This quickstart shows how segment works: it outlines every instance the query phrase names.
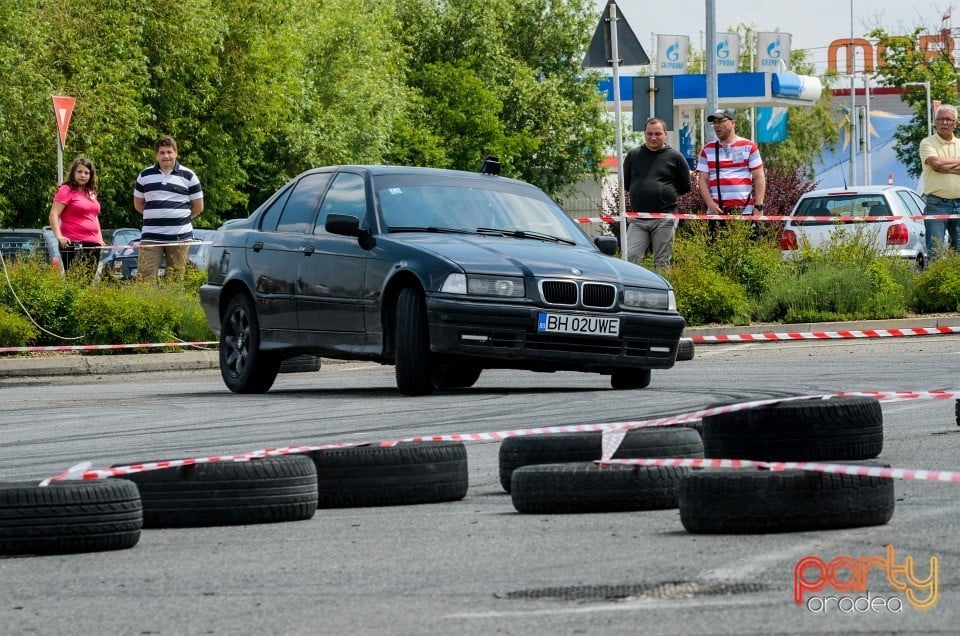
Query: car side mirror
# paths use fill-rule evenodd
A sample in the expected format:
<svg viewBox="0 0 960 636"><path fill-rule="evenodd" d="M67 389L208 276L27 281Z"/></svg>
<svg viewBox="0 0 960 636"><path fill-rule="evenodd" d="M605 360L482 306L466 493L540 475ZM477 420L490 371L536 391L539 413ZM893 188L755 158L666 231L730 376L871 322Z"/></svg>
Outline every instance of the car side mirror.
<svg viewBox="0 0 960 636"><path fill-rule="evenodd" d="M329 233L340 235L360 237L363 233L360 229L360 220L356 217L348 215L338 214L329 214L325 222L325 230Z"/></svg>
<svg viewBox="0 0 960 636"><path fill-rule="evenodd" d="M594 243L602 253L612 256L616 254L619 244L617 237L611 236L599 236L594 239Z"/></svg>

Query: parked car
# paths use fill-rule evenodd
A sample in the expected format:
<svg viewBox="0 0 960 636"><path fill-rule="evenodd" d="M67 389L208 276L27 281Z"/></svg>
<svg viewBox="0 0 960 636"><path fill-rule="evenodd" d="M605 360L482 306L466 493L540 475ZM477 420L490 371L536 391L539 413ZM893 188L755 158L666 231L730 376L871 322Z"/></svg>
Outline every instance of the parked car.
<svg viewBox="0 0 960 636"><path fill-rule="evenodd" d="M841 189L837 188L815 190L802 195L794 207L781 235L780 245L784 258L792 258L795 252L805 245L815 248L828 243L840 232L852 233L861 232L873 242L878 253L914 261L918 269L922 269L928 260L925 242L925 231L922 217L926 204L912 189L901 186L876 185ZM848 217L844 220L795 220L791 217ZM874 217L899 217L881 220Z"/></svg>
<svg viewBox="0 0 960 636"><path fill-rule="evenodd" d="M112 272L114 263L117 256L129 245L140 238L141 230L137 228L119 228L117 229L102 229L101 232L105 243L110 248L104 250L98 266L96 274L99 279L106 272Z"/></svg>
<svg viewBox="0 0 960 636"><path fill-rule="evenodd" d="M130 240L126 247L111 250L101 263L101 271L110 273L117 279L131 279L136 275L138 262L140 239L140 230L136 230L136 238ZM190 245L188 258L191 264L201 270L206 270L209 250L209 241L216 231L207 229L193 229L194 243ZM164 256L157 274L161 277L165 275L166 265Z"/></svg>
<svg viewBox="0 0 960 636"><path fill-rule="evenodd" d="M609 374L614 389L643 388L651 381L651 370L673 367L685 320L678 314L672 286L655 273L612 256L616 249L615 237L590 238L543 191L526 183L488 174L394 166L343 166L314 169L297 176L246 218L221 226L211 245L207 281L199 293L209 325L219 336L221 374L227 387L236 392L267 392L283 359L305 353L344 359L370 360L394 365L398 390L407 395L429 394L438 389L470 387L486 368L513 368L547 372L569 370Z"/></svg>
<svg viewBox="0 0 960 636"><path fill-rule="evenodd" d="M0 229L0 253L5 263L25 258L37 257L62 272L63 266L58 243L51 228L45 227L41 229Z"/></svg>

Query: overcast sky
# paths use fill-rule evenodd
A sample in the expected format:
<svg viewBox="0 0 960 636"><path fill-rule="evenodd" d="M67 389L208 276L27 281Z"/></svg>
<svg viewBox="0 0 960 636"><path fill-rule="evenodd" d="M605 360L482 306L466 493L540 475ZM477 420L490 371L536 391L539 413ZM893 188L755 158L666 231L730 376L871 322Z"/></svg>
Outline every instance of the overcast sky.
<svg viewBox="0 0 960 636"><path fill-rule="evenodd" d="M816 65L818 73L826 69L827 48L833 40L851 37L851 0L804 0L800 1L714 0L717 32L729 31L740 24L751 25L759 31L780 31L792 34L792 48L809 50L808 59ZM706 0L617 0L618 5L641 44L649 52L653 48L651 34L687 35L695 49L701 49L700 37L706 21ZM877 26L892 34L906 34L919 25L935 31L944 26L952 26L952 18L944 23L940 19L951 10L950 2L936 2L900 0L852 0L854 36L859 38ZM596 0L598 21L608 0ZM960 0L956 6L956 24L960 27Z"/></svg>

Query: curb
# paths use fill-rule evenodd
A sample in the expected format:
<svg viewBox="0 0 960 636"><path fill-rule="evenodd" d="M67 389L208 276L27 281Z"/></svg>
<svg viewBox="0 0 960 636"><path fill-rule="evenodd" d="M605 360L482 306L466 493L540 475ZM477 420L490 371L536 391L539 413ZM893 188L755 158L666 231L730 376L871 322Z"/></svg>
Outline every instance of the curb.
<svg viewBox="0 0 960 636"><path fill-rule="evenodd" d="M142 353L99 355L72 354L46 357L34 357L24 356L0 357L0 378L35 377L46 377L70 375L114 375L143 372L185 371L218 369L219 357L216 349L175 353ZM846 330L888 329L920 327L960 326L960 314L901 319L842 322L775 324L759 324L743 326L718 325L687 327L682 336L744 333L833 331ZM322 358L322 364L341 362Z"/></svg>

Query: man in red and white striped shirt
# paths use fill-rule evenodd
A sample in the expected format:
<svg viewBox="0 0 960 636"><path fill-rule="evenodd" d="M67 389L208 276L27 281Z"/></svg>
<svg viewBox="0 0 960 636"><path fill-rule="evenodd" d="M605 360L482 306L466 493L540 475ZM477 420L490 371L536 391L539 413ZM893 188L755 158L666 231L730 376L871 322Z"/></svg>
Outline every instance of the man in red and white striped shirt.
<svg viewBox="0 0 960 636"><path fill-rule="evenodd" d="M709 214L761 214L764 208L765 186L765 173L757 144L750 140L737 136L735 132L735 110L721 109L709 115L706 120L713 125L717 140L707 143L701 151L697 167L699 191Z"/></svg>

